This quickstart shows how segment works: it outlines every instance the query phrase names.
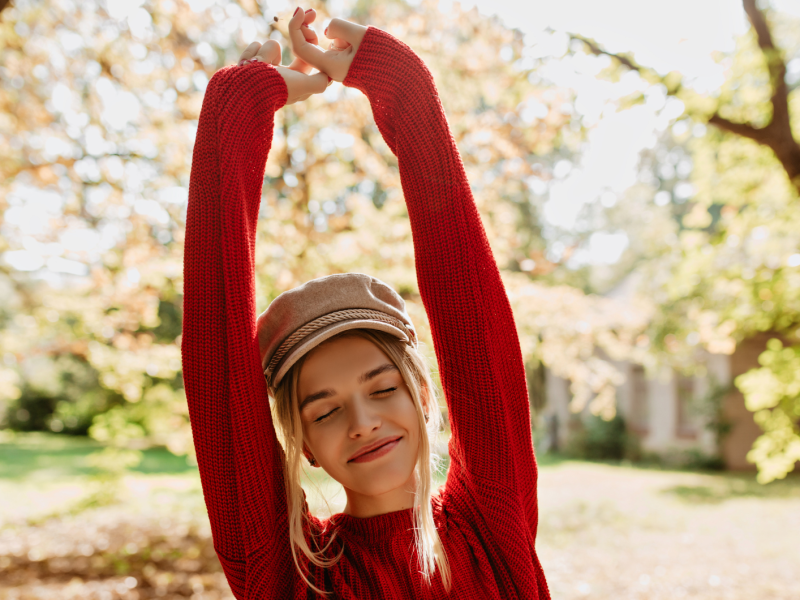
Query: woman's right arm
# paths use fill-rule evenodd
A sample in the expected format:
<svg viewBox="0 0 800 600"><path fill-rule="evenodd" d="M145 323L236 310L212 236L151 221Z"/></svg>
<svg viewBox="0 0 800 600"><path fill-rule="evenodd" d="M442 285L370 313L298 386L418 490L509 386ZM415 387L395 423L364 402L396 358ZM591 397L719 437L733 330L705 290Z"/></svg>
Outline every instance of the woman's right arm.
<svg viewBox="0 0 800 600"><path fill-rule="evenodd" d="M288 92L284 79L272 64L260 63L222 68L213 76L206 90L197 130L190 179L184 255L184 289L182 346L183 376L201 479L216 550L234 594L241 600L293 585L295 571L288 544L282 454L271 419L266 384L262 373L255 327L254 253L256 226L267 154L271 147L275 112L286 103ZM247 567L256 563L272 565L268 574Z"/></svg>
<svg viewBox="0 0 800 600"><path fill-rule="evenodd" d="M280 67L281 47L271 39L263 45L252 43L240 57L261 62L221 68L207 85L198 125L190 179L184 257L183 374L199 468L216 550L237 599L283 598L289 590L303 588L290 551L284 476L284 456L272 423L267 388L261 365L256 327L255 276L255 237L266 163L272 142L276 110L325 90L329 78L323 73L309 75L312 67L298 58L288 67ZM296 10L287 26L309 44L317 44L316 32L305 26L316 18L312 9L305 13Z"/></svg>

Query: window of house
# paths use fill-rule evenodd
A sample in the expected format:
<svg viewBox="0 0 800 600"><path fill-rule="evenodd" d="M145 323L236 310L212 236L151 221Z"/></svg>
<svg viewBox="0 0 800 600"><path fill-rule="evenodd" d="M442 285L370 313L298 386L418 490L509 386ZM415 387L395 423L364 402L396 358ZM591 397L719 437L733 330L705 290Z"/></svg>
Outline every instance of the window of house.
<svg viewBox="0 0 800 600"><path fill-rule="evenodd" d="M649 428L649 419L648 384L645 374L644 368L640 365L632 365L630 373L631 380L630 389L631 396L630 400L630 414L628 417L628 426L635 433L642 435L648 434Z"/></svg>
<svg viewBox="0 0 800 600"><path fill-rule="evenodd" d="M695 394L695 389L694 378L685 376L680 374L676 374L676 405L677 409L676 430L676 436L684 438L695 439L698 433L693 412L693 405Z"/></svg>

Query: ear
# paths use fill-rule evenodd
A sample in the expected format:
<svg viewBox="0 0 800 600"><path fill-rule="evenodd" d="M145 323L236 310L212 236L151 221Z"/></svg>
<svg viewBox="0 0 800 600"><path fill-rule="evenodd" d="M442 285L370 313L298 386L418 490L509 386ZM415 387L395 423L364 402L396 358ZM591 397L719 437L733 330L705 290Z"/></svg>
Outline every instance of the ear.
<svg viewBox="0 0 800 600"><path fill-rule="evenodd" d="M312 453L310 451L304 441L303 446L303 453L305 457L308 461L311 461L314 457Z"/></svg>
<svg viewBox="0 0 800 600"><path fill-rule="evenodd" d="M428 387L423 385L420 389L421 402L424 414L429 414L432 409L432 395Z"/></svg>

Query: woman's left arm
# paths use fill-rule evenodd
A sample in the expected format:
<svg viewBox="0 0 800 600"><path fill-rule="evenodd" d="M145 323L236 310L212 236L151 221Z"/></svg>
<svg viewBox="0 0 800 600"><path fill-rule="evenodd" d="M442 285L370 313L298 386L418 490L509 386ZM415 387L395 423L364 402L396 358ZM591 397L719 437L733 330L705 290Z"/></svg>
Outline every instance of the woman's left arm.
<svg viewBox="0 0 800 600"><path fill-rule="evenodd" d="M537 470L532 444L530 413L525 373L518 337L510 305L474 201L459 152L452 135L431 72L411 48L387 32L369 26L361 41L343 84L364 91L370 102L376 123L390 149L397 156L401 180L412 229L419 290L429 318L452 430L451 448L451 477L455 471L477 482L482 480L516 493L525 508L531 529L535 536L537 518L536 495Z"/></svg>

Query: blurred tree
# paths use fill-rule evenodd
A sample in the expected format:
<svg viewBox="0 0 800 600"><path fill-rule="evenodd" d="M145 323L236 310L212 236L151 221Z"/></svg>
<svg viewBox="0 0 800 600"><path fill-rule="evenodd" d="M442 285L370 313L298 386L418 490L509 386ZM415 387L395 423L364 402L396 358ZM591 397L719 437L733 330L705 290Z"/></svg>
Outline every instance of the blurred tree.
<svg viewBox="0 0 800 600"><path fill-rule="evenodd" d="M742 0L752 29L739 40L733 57L718 57L730 62L728 77L717 95L700 95L684 84L679 72L662 75L637 63L630 55L608 53L594 41L575 35L592 53L611 56L617 62L608 72L631 70L685 104L685 113L658 147L663 159L644 157L643 167L658 184L657 203L668 207L678 226L678 236L655 250L645 272L646 291L659 305L649 333L655 347L680 367L693 369L699 347L714 353L732 354L739 342L762 330L791 341L800 338L800 214L797 210L800 188L800 147L793 132L798 126L797 66L800 62L800 21L787 15L776 18L768 8L759 9L754 0ZM759 468L759 481L766 482L785 476L800 458L800 396L795 379L795 354L800 351L800 344L785 348L777 338L759 358L761 366L735 379L763 432L748 456ZM690 177L664 164L679 165L688 150L692 165ZM643 94L628 97L627 106L644 100Z"/></svg>
<svg viewBox="0 0 800 600"><path fill-rule="evenodd" d="M232 63L251 40L278 39L289 53L282 23L253 3L156 0L129 3L59 0L46 4L21 0L2 13L0 72L0 197L3 263L0 393L6 405L7 425L80 433L88 429L95 438L128 446L143 438L181 453L191 449L180 371L180 320L183 224L194 133L206 83L216 70ZM401 2L357 4L349 19L381 25L416 49L433 71L501 268L533 276L551 272L557 265L545 259L538 219L554 155L570 152L582 138L581 129L568 128L570 93L541 83L521 62L522 36L472 11L455 10L444 20L433 1L412 7ZM337 84L322 96L279 111L266 175L257 250L259 310L281 292L319 275L352 270L376 273L403 292L417 321L425 321L417 295L410 235L395 160L375 126L365 97ZM320 24L327 15L324 5L316 3ZM562 366L581 362L573 358L559 361Z"/></svg>
<svg viewBox="0 0 800 600"><path fill-rule="evenodd" d="M688 113L726 132L749 139L772 150L798 194L800 191L800 145L793 135L789 97L790 89L786 80L787 66L784 50L775 43L766 13L758 8L755 0L743 0L743 7L750 21L758 50L751 49L747 61L751 68L741 79L752 85L756 82L762 89L745 91L737 85L727 85L718 97L700 95L684 84L682 75L674 71L664 76L639 64L629 55L606 52L596 41L574 34L570 37L581 42L594 54L611 56L622 67L635 71L649 82L664 86L666 93L679 98L686 104ZM642 101L643 95L638 93L631 101Z"/></svg>

